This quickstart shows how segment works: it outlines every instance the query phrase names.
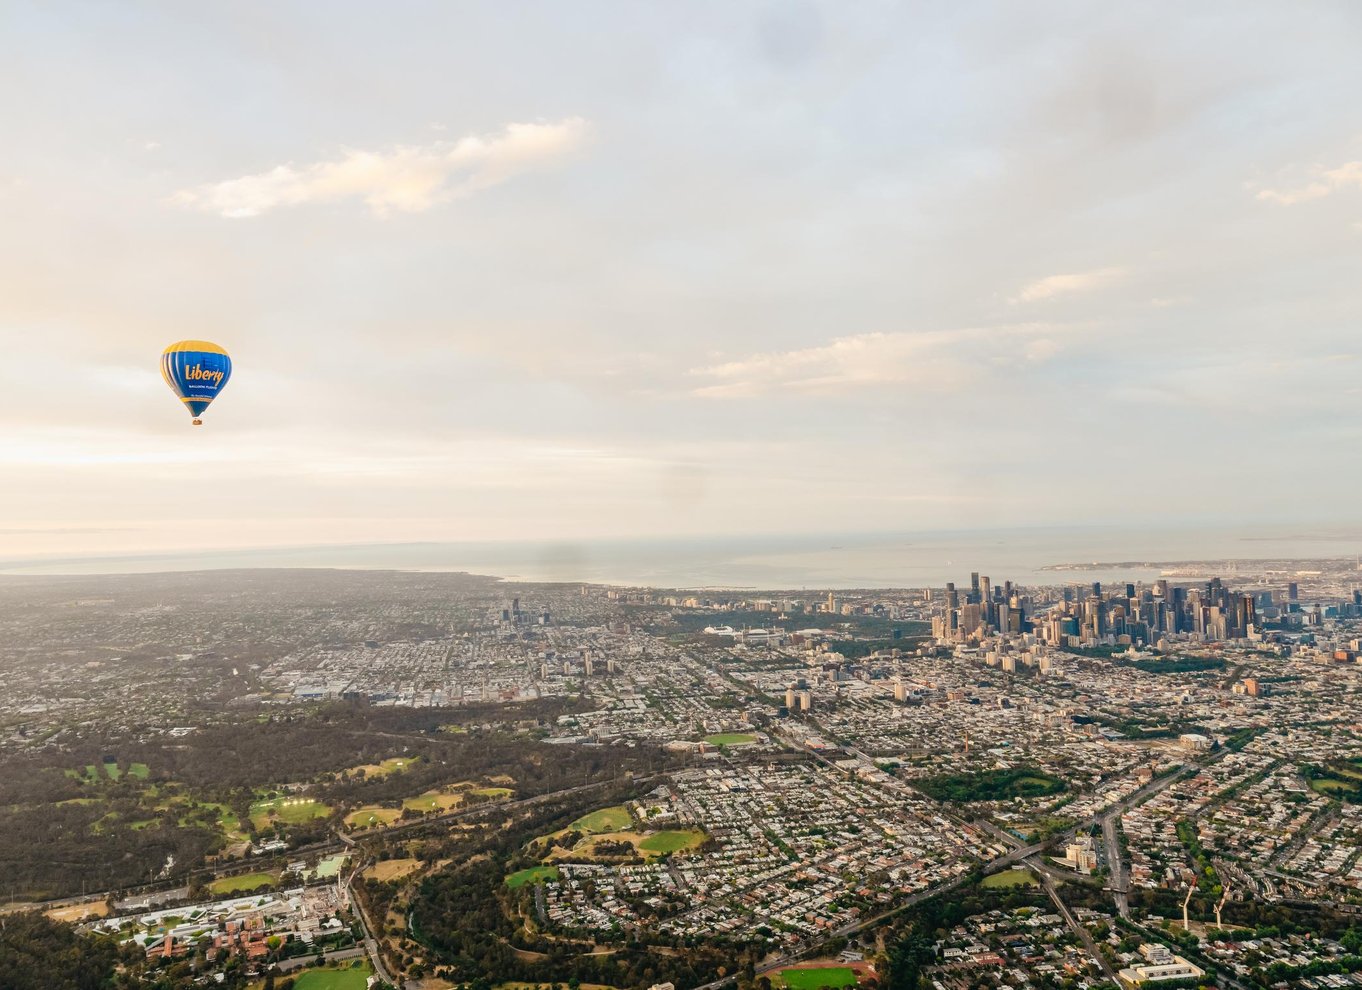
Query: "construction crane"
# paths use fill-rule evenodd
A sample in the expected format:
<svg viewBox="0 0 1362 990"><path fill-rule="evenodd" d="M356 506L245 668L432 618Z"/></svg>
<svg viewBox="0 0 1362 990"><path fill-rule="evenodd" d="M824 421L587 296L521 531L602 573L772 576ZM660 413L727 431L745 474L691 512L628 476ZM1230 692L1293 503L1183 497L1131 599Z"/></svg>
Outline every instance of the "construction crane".
<svg viewBox="0 0 1362 990"><path fill-rule="evenodd" d="M1193 895L1196 890L1196 884L1194 880L1189 886L1187 892L1183 905L1183 918L1185 931L1190 931L1190 924L1188 908Z"/></svg>
<svg viewBox="0 0 1362 990"><path fill-rule="evenodd" d="M1223 889L1223 894L1219 901L1216 905L1214 910L1217 928L1222 928L1221 914L1223 907L1227 901L1229 896L1229 888L1227 884Z"/></svg>

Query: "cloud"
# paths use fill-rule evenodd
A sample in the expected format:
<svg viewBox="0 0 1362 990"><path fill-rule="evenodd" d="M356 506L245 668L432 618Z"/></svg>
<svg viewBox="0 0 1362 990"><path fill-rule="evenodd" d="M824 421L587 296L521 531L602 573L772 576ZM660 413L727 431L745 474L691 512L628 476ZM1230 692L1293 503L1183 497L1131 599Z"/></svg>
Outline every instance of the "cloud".
<svg viewBox="0 0 1362 990"><path fill-rule="evenodd" d="M178 191L170 199L177 205L234 218L257 216L279 208L360 198L380 217L392 211L420 212L500 183L517 174L561 158L577 149L586 137L587 122L574 116L555 123L511 123L497 134L465 136L457 141L398 147L388 151L349 150L340 159L299 166L288 163L264 172Z"/></svg>
<svg viewBox="0 0 1362 990"><path fill-rule="evenodd" d="M1015 297L1010 300L1013 304L1034 302L1069 293L1089 291L1112 283L1125 276L1126 270L1119 267L1109 267L1087 272L1052 275L1027 284Z"/></svg>
<svg viewBox="0 0 1362 990"><path fill-rule="evenodd" d="M694 370L690 374L711 379L711 383L692 390L694 395L704 398L743 398L779 390L807 393L832 393L885 385L910 385L918 389L943 392L967 387L1000 365L1038 364L1049 360L1063 349L1057 338L1075 327L1035 323L912 333L870 333L839 338L821 346L755 355Z"/></svg>
<svg viewBox="0 0 1362 990"><path fill-rule="evenodd" d="M1331 169L1314 169L1311 180L1295 188L1282 189L1260 188L1255 196L1259 200L1289 206L1322 198L1347 187L1362 188L1362 160L1355 160Z"/></svg>

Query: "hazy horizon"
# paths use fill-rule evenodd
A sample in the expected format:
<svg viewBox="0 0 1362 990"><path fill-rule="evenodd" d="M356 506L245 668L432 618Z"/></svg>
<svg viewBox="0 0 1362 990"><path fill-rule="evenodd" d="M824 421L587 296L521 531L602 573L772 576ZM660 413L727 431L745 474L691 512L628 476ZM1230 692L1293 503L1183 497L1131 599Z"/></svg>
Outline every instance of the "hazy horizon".
<svg viewBox="0 0 1362 990"><path fill-rule="evenodd" d="M460 571L525 582L565 582L665 588L758 589L940 587L949 581L964 583L973 570L1025 585L1155 580L1164 573L1155 564L1209 562L1207 574L1234 574L1236 561L1247 564L1265 560L1339 560L1362 554L1362 529L1295 532L1204 527L1153 532L1112 527L1025 527L912 533L749 534L695 538L618 538L602 540L408 542L201 549L194 552L73 556L0 557L0 576L90 576L222 570L313 569L419 571Z"/></svg>

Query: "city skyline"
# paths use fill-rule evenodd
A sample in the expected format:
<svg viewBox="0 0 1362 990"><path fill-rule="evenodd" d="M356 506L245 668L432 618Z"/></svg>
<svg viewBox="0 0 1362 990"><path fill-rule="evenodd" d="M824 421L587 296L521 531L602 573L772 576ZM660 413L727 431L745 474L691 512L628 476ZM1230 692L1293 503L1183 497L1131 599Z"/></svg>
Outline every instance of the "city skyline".
<svg viewBox="0 0 1362 990"><path fill-rule="evenodd" d="M1352 274L1362 252L1362 139L1352 106L1362 19L1351 5L1251 5L1082 10L1059 4L932 10L791 3L664 9L598 3L510 19L490 7L107 8L14 7L1 44L9 138L0 176L0 345L2 556L417 540L570 539L852 530L910 531L1159 520L1297 526L1355 523L1359 290ZM237 362L231 385L195 432L158 376L160 350L183 337L219 341Z"/></svg>

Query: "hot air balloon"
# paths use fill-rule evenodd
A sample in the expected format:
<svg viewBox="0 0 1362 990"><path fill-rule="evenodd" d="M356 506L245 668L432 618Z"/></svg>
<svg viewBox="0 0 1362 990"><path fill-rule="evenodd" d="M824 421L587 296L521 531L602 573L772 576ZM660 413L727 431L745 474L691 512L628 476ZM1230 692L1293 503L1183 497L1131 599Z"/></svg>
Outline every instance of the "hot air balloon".
<svg viewBox="0 0 1362 990"><path fill-rule="evenodd" d="M165 381L186 406L193 418L192 423L196 426L202 425L201 414L226 385L231 373L231 359L220 345L201 340L185 340L170 345L164 351L161 360L161 369Z"/></svg>

